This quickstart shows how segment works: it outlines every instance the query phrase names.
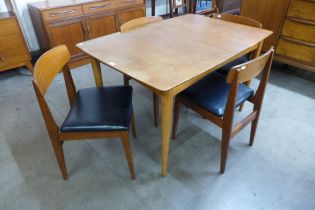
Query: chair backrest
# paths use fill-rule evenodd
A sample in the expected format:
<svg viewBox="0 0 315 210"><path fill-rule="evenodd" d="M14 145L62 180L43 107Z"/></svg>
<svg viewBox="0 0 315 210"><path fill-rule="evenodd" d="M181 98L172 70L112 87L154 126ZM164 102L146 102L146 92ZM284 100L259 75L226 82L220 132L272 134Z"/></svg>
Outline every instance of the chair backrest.
<svg viewBox="0 0 315 210"><path fill-rule="evenodd" d="M35 65L33 75L33 81L36 85L40 91L40 92L43 96L45 95L48 88L58 72L60 72L68 62L70 58L70 54L66 46L65 45L61 45L50 50L43 54L38 60Z"/></svg>
<svg viewBox="0 0 315 210"><path fill-rule="evenodd" d="M125 23L120 27L121 32L127 32L133 30L137 28L151 23L158 22L163 20L163 18L159 16L152 16L148 17L143 17L132 20Z"/></svg>
<svg viewBox="0 0 315 210"><path fill-rule="evenodd" d="M227 76L226 80L228 83L232 83L235 79L235 77L239 77L237 79L238 83L241 83L246 82L251 80L255 77L260 74L264 71L269 71L271 66L274 51L273 46L271 49L259 57L242 64L232 67Z"/></svg>
<svg viewBox="0 0 315 210"><path fill-rule="evenodd" d="M214 14L213 13L212 18L226 20L224 21L228 21L241 24L250 26L258 28L262 28L262 24L259 22L255 20L244 16L240 16L227 14Z"/></svg>
<svg viewBox="0 0 315 210"><path fill-rule="evenodd" d="M52 115L44 97L46 93L48 88L59 71L63 70L63 72L69 100L70 106L74 100L76 92L69 68L67 64L70 58L70 53L65 45L61 45L50 50L43 54L38 60L35 65L33 75L33 84L34 88L38 101L40 107L42 112L47 129L52 140L58 138L59 129Z"/></svg>
<svg viewBox="0 0 315 210"><path fill-rule="evenodd" d="M225 126L232 127L234 115L235 105L236 107L236 101L238 93L239 84L251 80L258 75L262 74L259 85L254 95L250 99L254 104L254 108L261 107L264 96L265 91L269 76L273 57L274 51L273 46L269 51L257 58L243 64L232 67L227 76L226 80L230 85L230 90L228 98L226 104L226 108L224 114L227 118L232 119L231 121L227 120L225 122Z"/></svg>

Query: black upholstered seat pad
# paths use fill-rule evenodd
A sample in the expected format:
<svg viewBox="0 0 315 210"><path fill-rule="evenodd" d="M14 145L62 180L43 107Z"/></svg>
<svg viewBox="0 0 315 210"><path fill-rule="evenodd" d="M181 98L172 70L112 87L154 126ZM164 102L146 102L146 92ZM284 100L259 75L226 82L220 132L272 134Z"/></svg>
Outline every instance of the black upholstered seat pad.
<svg viewBox="0 0 315 210"><path fill-rule="evenodd" d="M180 94L187 99L197 105L201 107L218 116L223 116L225 109L228 96L230 89L230 85L226 82L226 78L222 75L216 72L214 72L181 93ZM236 107L240 105L254 94L254 91L250 88L240 83L236 103Z"/></svg>
<svg viewBox="0 0 315 210"><path fill-rule="evenodd" d="M227 75L230 69L235 66L249 61L248 55L245 55L231 62L217 70L218 72L223 74L226 75Z"/></svg>
<svg viewBox="0 0 315 210"><path fill-rule="evenodd" d="M132 87L128 86L118 86L116 87L92 88L82 89L78 91L75 101L70 110L65 120L60 129L64 132L95 131L111 131L128 130L129 128L130 119L132 108Z"/></svg>

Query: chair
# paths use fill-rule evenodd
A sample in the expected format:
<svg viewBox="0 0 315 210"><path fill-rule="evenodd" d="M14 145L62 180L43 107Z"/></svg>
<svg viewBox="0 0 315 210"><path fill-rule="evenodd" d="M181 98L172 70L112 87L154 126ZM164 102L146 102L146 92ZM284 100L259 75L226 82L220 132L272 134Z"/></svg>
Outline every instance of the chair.
<svg viewBox="0 0 315 210"><path fill-rule="evenodd" d="M123 32L127 32L152 23L162 21L163 19L162 17L158 16L150 16L148 17L143 17L131 20L125 23L120 26L120 31Z"/></svg>
<svg viewBox="0 0 315 210"><path fill-rule="evenodd" d="M198 113L218 126L222 128L221 156L220 171L223 175L225 168L230 140L247 125L252 122L249 145L252 146L253 144L262 104L266 86L268 81L274 51L272 47L271 49L260 57L240 65L235 66L231 69L226 77L216 72L209 75L189 88L177 95L175 99L172 138L175 139L180 109L180 104L182 104ZM253 111L249 115L236 125L233 128L233 123L235 108L246 101L253 103ZM262 76L259 86L256 92L247 86L242 84L245 81L250 80L262 73Z"/></svg>
<svg viewBox="0 0 315 210"><path fill-rule="evenodd" d="M209 17L211 17L217 19L219 19L232 22L250 26L258 28L262 28L262 24L255 20L244 16L239 16L227 14L214 14ZM234 66L237 65L244 63L248 61L254 56L254 52L253 52L248 55L245 55L239 58L224 66L217 70L219 72L225 75L227 75L229 70Z"/></svg>
<svg viewBox="0 0 315 210"><path fill-rule="evenodd" d="M145 25L161 21L163 20L163 18L159 16L152 16L150 17L143 17L132 20L127 22L122 25L121 25L120 29L122 33L128 32L138 28L141 27L145 26ZM153 101L154 119L154 123L157 128L159 121L159 114L158 97L157 95L153 93ZM124 75L124 83L125 85L129 85L129 81L131 78L126 75Z"/></svg>
<svg viewBox="0 0 315 210"><path fill-rule="evenodd" d="M33 76L33 84L38 101L58 163L63 179L67 180L68 176L65 162L63 148L64 141L83 139L112 138L119 137L121 140L132 179L136 178L134 169L131 149L128 135L129 131L130 121L132 130L135 136L134 119L132 109L132 87L128 86L121 86L97 88L87 88L76 91L75 86L69 68L67 64L70 58L69 51L65 45L61 45L50 50L40 57L35 66ZM50 111L45 99L46 92L54 78L60 70L63 70L67 93L70 106L70 110L65 120L59 129Z"/></svg>

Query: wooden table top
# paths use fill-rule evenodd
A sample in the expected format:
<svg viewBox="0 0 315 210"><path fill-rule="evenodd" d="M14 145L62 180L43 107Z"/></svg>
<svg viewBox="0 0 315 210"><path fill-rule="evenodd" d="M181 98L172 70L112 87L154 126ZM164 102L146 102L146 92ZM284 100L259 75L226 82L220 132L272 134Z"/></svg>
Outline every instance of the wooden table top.
<svg viewBox="0 0 315 210"><path fill-rule="evenodd" d="M103 63L158 91L165 92L170 90L204 73L212 71L234 59L249 52L249 48L251 48L267 37L273 32L265 30L198 15L189 14L174 18L151 24L129 32L112 34L84 42L76 45L82 50Z"/></svg>

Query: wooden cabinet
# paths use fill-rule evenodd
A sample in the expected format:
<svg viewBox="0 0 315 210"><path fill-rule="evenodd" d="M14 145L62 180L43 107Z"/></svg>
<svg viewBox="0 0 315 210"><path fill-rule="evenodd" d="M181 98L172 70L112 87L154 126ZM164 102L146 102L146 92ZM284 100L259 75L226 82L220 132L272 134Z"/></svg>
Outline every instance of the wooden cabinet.
<svg viewBox="0 0 315 210"><path fill-rule="evenodd" d="M315 0L279 0L275 1L271 0L243 0L241 10L241 14L255 19L259 21L264 25L262 27L273 31L274 33L270 38L265 41L263 49L265 51L271 47L272 45L276 47L275 60L291 65L307 70L315 72Z"/></svg>
<svg viewBox="0 0 315 210"><path fill-rule="evenodd" d="M32 71L31 58L22 33L17 19L13 12L5 12L0 14L0 72L14 68L25 66Z"/></svg>
<svg viewBox="0 0 315 210"><path fill-rule="evenodd" d="M281 32L281 28L285 17L288 6L289 0L275 0L277 1L271 0L242 0L241 11L241 15L249 17L254 19L262 23L263 28L270 30L274 32L270 37L265 40L262 50L267 51L272 46L276 46L279 36Z"/></svg>
<svg viewBox="0 0 315 210"><path fill-rule="evenodd" d="M114 33L119 31L120 25L130 20L145 16L145 0L67 0L60 2L52 0L28 3L29 10L41 49L45 51L57 45L64 44L69 48L71 54L70 67L75 67L89 62L88 56L79 50L75 45L83 41Z"/></svg>
<svg viewBox="0 0 315 210"><path fill-rule="evenodd" d="M88 35L88 39L91 39L110 34L116 32L118 28L116 24L116 14L113 12L109 12L105 13L90 15L85 18L86 22Z"/></svg>
<svg viewBox="0 0 315 210"><path fill-rule="evenodd" d="M84 55L77 47L75 47L76 44L86 40L86 37L84 27L83 19L79 17L79 18L70 19L70 20L59 21L55 21L50 23L46 25L46 29L48 33L51 48L63 44L67 45L71 55L71 59L75 60Z"/></svg>

